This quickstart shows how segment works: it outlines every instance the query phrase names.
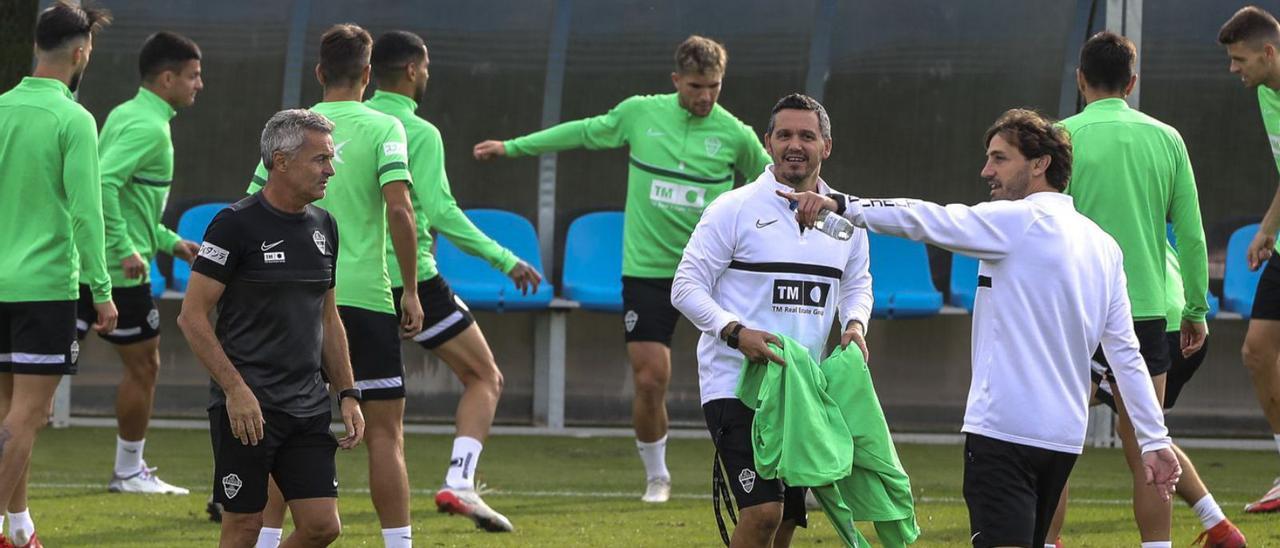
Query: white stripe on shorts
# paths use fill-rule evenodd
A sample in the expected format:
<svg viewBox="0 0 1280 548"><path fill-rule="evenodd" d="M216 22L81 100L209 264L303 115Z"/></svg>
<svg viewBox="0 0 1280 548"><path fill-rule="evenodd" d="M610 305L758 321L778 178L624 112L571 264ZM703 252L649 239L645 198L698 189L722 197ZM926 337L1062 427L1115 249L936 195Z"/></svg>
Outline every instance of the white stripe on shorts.
<svg viewBox="0 0 1280 548"><path fill-rule="evenodd" d="M34 364L43 365L47 364L54 365L66 363L66 356L62 354L37 354L29 353L16 352L12 353L0 354L0 362L5 362L17 364Z"/></svg>
<svg viewBox="0 0 1280 548"><path fill-rule="evenodd" d="M461 311L455 311L440 321L414 336L413 340L417 342L422 342L430 339L463 320L463 315Z"/></svg>
<svg viewBox="0 0 1280 548"><path fill-rule="evenodd" d="M87 321L81 320L76 320L76 326L77 330L82 331L89 331L89 325Z"/></svg>
<svg viewBox="0 0 1280 548"><path fill-rule="evenodd" d="M403 378L399 376L397 377L361 380L356 381L355 387L361 390L381 389L388 388L394 388L403 386Z"/></svg>
<svg viewBox="0 0 1280 548"><path fill-rule="evenodd" d="M142 327L134 327L130 328L116 329L106 334L110 336L122 337L138 335L142 333Z"/></svg>

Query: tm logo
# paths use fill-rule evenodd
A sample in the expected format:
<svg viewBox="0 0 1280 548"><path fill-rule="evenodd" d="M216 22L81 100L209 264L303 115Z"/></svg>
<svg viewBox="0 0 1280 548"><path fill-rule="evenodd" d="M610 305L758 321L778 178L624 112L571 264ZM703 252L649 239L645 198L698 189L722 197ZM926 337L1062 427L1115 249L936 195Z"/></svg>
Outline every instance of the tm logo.
<svg viewBox="0 0 1280 548"><path fill-rule="evenodd" d="M825 307L829 294L831 283L822 282L791 280L774 280L772 302L776 305L787 305L817 307Z"/></svg>
<svg viewBox="0 0 1280 548"><path fill-rule="evenodd" d="M698 186L686 185L657 180L652 180L650 198L652 202L684 207L703 208L706 204L706 189Z"/></svg>

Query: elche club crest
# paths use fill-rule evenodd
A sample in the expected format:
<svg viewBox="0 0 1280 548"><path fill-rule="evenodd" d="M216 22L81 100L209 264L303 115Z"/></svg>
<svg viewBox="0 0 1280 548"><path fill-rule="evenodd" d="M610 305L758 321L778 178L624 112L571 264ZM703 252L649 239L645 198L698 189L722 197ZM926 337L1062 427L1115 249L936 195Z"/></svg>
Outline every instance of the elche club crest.
<svg viewBox="0 0 1280 548"><path fill-rule="evenodd" d="M327 240L324 234L317 230L315 230L312 235L313 241L322 255L327 255L329 254L326 247Z"/></svg>
<svg viewBox="0 0 1280 548"><path fill-rule="evenodd" d="M233 499L238 493L243 484L241 480L236 473L231 473L221 479L221 483L224 489L224 492L228 499Z"/></svg>
<svg viewBox="0 0 1280 548"><path fill-rule="evenodd" d="M704 144L706 151L709 156L714 156L721 150L722 144L718 137L712 136L704 139Z"/></svg>

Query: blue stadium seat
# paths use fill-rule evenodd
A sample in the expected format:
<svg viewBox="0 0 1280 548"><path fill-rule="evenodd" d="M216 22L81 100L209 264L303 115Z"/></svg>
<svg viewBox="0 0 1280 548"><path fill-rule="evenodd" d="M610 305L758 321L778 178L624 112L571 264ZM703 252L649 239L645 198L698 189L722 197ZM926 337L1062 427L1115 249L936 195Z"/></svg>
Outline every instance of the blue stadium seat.
<svg viewBox="0 0 1280 548"><path fill-rule="evenodd" d="M181 238L195 242L201 242L210 222L217 213L231 204L218 202L195 206L182 213L178 223L177 232ZM190 267L185 261L175 260L173 264L173 288L180 292L185 292L190 276Z"/></svg>
<svg viewBox="0 0 1280 548"><path fill-rule="evenodd" d="M936 290L932 282L927 253L924 244L906 239L870 233L870 268L873 279L874 306L873 316L881 318L901 318L931 316L939 313L943 303L942 294Z"/></svg>
<svg viewBox="0 0 1280 548"><path fill-rule="evenodd" d="M167 284L166 279L159 269L155 259L151 263L150 279L152 298L159 298L165 291ZM175 262L183 262L179 259L176 259Z"/></svg>
<svg viewBox="0 0 1280 548"><path fill-rule="evenodd" d="M588 213L574 220L569 227L565 245L562 278L564 296L579 303L583 309L612 312L622 312L621 281L623 213L616 211Z"/></svg>
<svg viewBox="0 0 1280 548"><path fill-rule="evenodd" d="M1250 317L1258 281L1262 273L1262 268L1251 272L1246 260L1245 253L1249 244L1259 229L1259 224L1255 223L1236 230L1230 237L1227 248L1223 292L1223 308L1240 314L1246 318Z"/></svg>
<svg viewBox="0 0 1280 548"><path fill-rule="evenodd" d="M977 259L956 253L952 255L952 263L950 281L950 304L963 308L972 314L976 297L977 279L979 264Z"/></svg>
<svg viewBox="0 0 1280 548"><path fill-rule="evenodd" d="M441 234L437 241L436 260L441 274L457 294L471 307L489 310L535 310L548 308L554 295L554 287L545 279L532 294L522 295L512 280L483 260L464 253ZM539 244L535 229L529 221L514 213L493 209L472 209L464 212L477 227L541 272L542 268Z"/></svg>

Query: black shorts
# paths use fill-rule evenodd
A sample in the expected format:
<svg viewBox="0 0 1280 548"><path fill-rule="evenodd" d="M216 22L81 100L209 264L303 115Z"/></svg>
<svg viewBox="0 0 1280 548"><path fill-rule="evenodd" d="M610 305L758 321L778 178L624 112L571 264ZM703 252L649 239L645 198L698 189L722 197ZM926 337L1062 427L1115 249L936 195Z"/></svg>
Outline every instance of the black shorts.
<svg viewBox="0 0 1280 548"><path fill-rule="evenodd" d="M1251 319L1280 320L1280 254L1273 254L1264 267L1258 283L1254 298L1251 314Z"/></svg>
<svg viewBox="0 0 1280 548"><path fill-rule="evenodd" d="M622 276L622 297L623 301L625 337L626 342L657 342L670 346L676 323L681 314L671 303L672 278L642 278Z"/></svg>
<svg viewBox="0 0 1280 548"><path fill-rule="evenodd" d="M414 336L414 340L427 349L434 349L454 338L476 322L466 304L452 290L442 276L437 276L417 283L420 304L424 312L423 331ZM397 317L402 314L400 302L403 294L403 287L392 288Z"/></svg>
<svg viewBox="0 0 1280 548"><path fill-rule="evenodd" d="M335 455L338 444L329 428L331 417L329 412L305 418L263 409L265 425L263 437L256 446L244 444L233 435L225 406L218 406L209 410L210 431L215 463L213 482L214 501L222 504L226 511L241 513L260 513L267 503L268 476L274 478L286 501L311 498L336 498L338 482L336 474Z"/></svg>
<svg viewBox="0 0 1280 548"><path fill-rule="evenodd" d="M806 488L800 487L788 487L780 480L766 480L759 477L754 466L754 456L751 438L751 429L754 412L735 397L709 401L703 407L706 422L724 469L728 476L727 480L739 509L772 502L784 503L783 520L795 520L799 526L807 527L807 515L804 501Z"/></svg>
<svg viewBox="0 0 1280 548"><path fill-rule="evenodd" d="M0 373L8 373L42 375L72 375L76 373L79 353L79 345L76 339L75 321L76 301L0 302Z"/></svg>
<svg viewBox="0 0 1280 548"><path fill-rule="evenodd" d="M980 548L998 546L1042 547L1061 495L1078 455L1007 442L971 433L966 435L963 492L969 514L972 546Z"/></svg>
<svg viewBox="0 0 1280 548"><path fill-rule="evenodd" d="M117 345L130 344L154 338L160 335L160 317L148 284L132 287L112 288L112 298L118 312L118 320L116 329L106 334L98 334L103 339ZM89 286L81 284L80 289L80 296L77 306L77 319L76 323L78 338L83 339L97 319L97 314Z"/></svg>
<svg viewBox="0 0 1280 548"><path fill-rule="evenodd" d="M1181 391L1203 363L1206 357L1209 343L1207 338L1199 351L1188 357L1183 357L1181 350L1180 332L1172 331L1165 334L1167 348L1172 364L1167 374L1163 406L1165 410L1173 408ZM1118 412L1112 392L1114 379L1109 379L1107 383L1100 383L1095 394L1095 399L1104 404L1114 412Z"/></svg>
<svg viewBox="0 0 1280 548"><path fill-rule="evenodd" d="M1165 338L1166 324L1166 319L1151 319L1134 322L1134 330L1139 343L1139 352L1147 366L1151 377L1167 373L1172 366L1170 350ZM1114 375L1101 347L1095 351L1092 360L1092 381L1096 386L1104 379L1114 383Z"/></svg>
<svg viewBox="0 0 1280 548"><path fill-rule="evenodd" d="M401 399L406 396L403 382L404 370L402 362L399 336L400 328L397 316L351 306L337 306L346 333L356 387L362 390L362 399L367 400L384 400Z"/></svg>

